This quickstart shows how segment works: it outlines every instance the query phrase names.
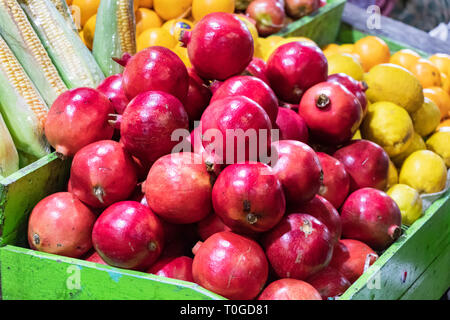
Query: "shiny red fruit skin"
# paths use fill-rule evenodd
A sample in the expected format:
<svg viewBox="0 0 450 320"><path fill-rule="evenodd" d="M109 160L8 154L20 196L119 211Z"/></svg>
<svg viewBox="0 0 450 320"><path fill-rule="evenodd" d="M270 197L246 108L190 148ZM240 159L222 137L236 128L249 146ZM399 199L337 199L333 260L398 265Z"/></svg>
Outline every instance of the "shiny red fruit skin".
<svg viewBox="0 0 450 320"><path fill-rule="evenodd" d="M198 75L205 79L214 80L225 80L232 76L242 73L252 60L254 51L253 37L244 22L232 14L220 12L215 12L207 15L198 22L190 34L186 32L185 39L181 41L187 45L188 55L191 62Z"/></svg>
<svg viewBox="0 0 450 320"><path fill-rule="evenodd" d="M322 300L321 296L317 290L312 286L306 282L301 280L291 279L287 278L277 280L269 284L263 291L260 295L257 300Z"/></svg>
<svg viewBox="0 0 450 320"><path fill-rule="evenodd" d="M60 192L48 196L39 202L33 209L28 222L28 242L31 249L74 258L78 258L85 254L92 248L91 233L96 218L93 212L73 195L73 194L66 192Z"/></svg>
<svg viewBox="0 0 450 320"><path fill-rule="evenodd" d="M121 137L121 141L127 151L132 155L136 157L145 165L150 165L162 156L169 154L180 141L172 141L172 135L175 130L180 129L188 129L189 125L189 121L188 116L181 102L173 96L167 93L159 91L149 91L139 95L131 101L123 115L120 129Z"/></svg>
<svg viewBox="0 0 450 320"><path fill-rule="evenodd" d="M310 284L315 288L316 288L324 300L337 297L343 294L351 285L350 281L346 278L337 270L332 267L328 266L328 267L320 271L306 280Z"/></svg>
<svg viewBox="0 0 450 320"><path fill-rule="evenodd" d="M188 94L189 76L185 65L179 57L173 52L165 47L154 46L145 49L134 55L128 62L123 73L123 85L127 98L131 100L140 94L149 91L162 91L172 95L182 102L184 102Z"/></svg>
<svg viewBox="0 0 450 320"><path fill-rule="evenodd" d="M194 282L192 274L192 267L193 259L189 257L185 256L179 257L166 257L159 260L151 267L146 271L149 273L164 277L181 280L185 281Z"/></svg>
<svg viewBox="0 0 450 320"><path fill-rule="evenodd" d="M337 159L325 153L321 152L316 152L318 157L322 168L323 174L323 178L322 185L319 191L319 195L320 195L326 199L338 210L342 204L345 200L349 193L350 187L350 177L346 170L344 165Z"/></svg>
<svg viewBox="0 0 450 320"><path fill-rule="evenodd" d="M246 10L246 15L256 21L256 26L259 35L265 37L277 32L281 30L284 26L286 16L285 12L284 7L279 1L265 0L254 0L249 5Z"/></svg>
<svg viewBox="0 0 450 320"><path fill-rule="evenodd" d="M350 178L350 192L354 191L361 188L369 187L381 190L385 190L387 185L389 164L389 157L385 150L378 145L370 141L361 139L363 140L353 140L336 151L333 155L333 157L339 160L344 166Z"/></svg>
<svg viewBox="0 0 450 320"><path fill-rule="evenodd" d="M221 85L214 93L211 100L211 103L228 97L239 96L244 96L259 104L266 112L270 119L273 125L276 121L279 107L277 97L273 91L265 82L258 78L250 76L235 76L225 81Z"/></svg>
<svg viewBox="0 0 450 320"><path fill-rule="evenodd" d="M328 76L327 82L335 82L340 84L347 88L351 93L353 93L360 103L365 116L367 109L367 99L365 93L367 86L364 84L343 73L333 74Z"/></svg>
<svg viewBox="0 0 450 320"><path fill-rule="evenodd" d="M352 283L354 283L364 272L365 265L370 266L378 259L377 253L367 245L360 241L349 239L341 239L334 248L333 257L329 265L339 271L342 275Z"/></svg>
<svg viewBox="0 0 450 320"><path fill-rule="evenodd" d="M62 93L54 102L49 110L45 124L45 135L50 144L55 148L56 152L68 157L72 157L78 150L91 143L98 141L112 138L115 129L108 122L110 114L114 113L114 108L108 98L97 90L90 88L77 88Z"/></svg>
<svg viewBox="0 0 450 320"><path fill-rule="evenodd" d="M267 62L267 76L270 82L272 88L279 98L283 101L294 104L298 104L306 91L313 86L327 80L328 65L327 61L322 51L315 45L304 42L290 42L279 47L272 53Z"/></svg>
<svg viewBox="0 0 450 320"><path fill-rule="evenodd" d="M106 78L100 84L97 88L97 90L105 95L110 101L114 107L116 113L122 115L130 100L127 97L123 88L123 74L117 74Z"/></svg>
<svg viewBox="0 0 450 320"><path fill-rule="evenodd" d="M270 85L269 81L267 77L267 66L266 62L262 59L254 56L252 60L243 73L243 75L247 75L256 77L262 80L267 84Z"/></svg>
<svg viewBox="0 0 450 320"><path fill-rule="evenodd" d="M168 222L180 224L185 224L197 222L201 220L211 213L212 209L211 196L212 198L212 186L211 175L207 172L207 167L200 155L192 153L186 152L184 153L176 153L163 156L154 163L150 170L143 190L149 207L159 216Z"/></svg>
<svg viewBox="0 0 450 320"><path fill-rule="evenodd" d="M277 162L272 166L274 173L282 184L288 206L296 206L309 201L317 194L320 188L322 171L318 158L314 150L302 142L291 140L274 141L272 145L276 151L278 156Z"/></svg>
<svg viewBox="0 0 450 320"><path fill-rule="evenodd" d="M317 219L307 214L289 214L283 218L277 226L262 236L262 242L268 259L276 275L281 278L291 278L303 280L328 266L332 256L334 243L331 235L327 227Z"/></svg>
<svg viewBox="0 0 450 320"><path fill-rule="evenodd" d="M192 268L194 281L201 286L209 290L232 300L250 300L255 298L260 292L264 286L268 277L268 263L264 252L257 242L231 232L219 232L208 238L199 248L195 255Z"/></svg>
<svg viewBox="0 0 450 320"><path fill-rule="evenodd" d="M97 252L93 252L87 259L86 257L86 261L88 261L105 265L108 265L100 256Z"/></svg>
<svg viewBox="0 0 450 320"><path fill-rule="evenodd" d="M365 243L375 250L382 250L386 248L401 235L401 215L400 210L394 200L385 193L379 190L371 188L363 188L351 193L342 206L340 211L342 223L342 237L361 241Z"/></svg>
<svg viewBox="0 0 450 320"><path fill-rule="evenodd" d="M216 214L214 213L208 216L199 222L198 222L197 226L198 234L199 234L201 239L204 241L212 235L219 232L228 231L232 231L230 230L232 229L225 225L221 218Z"/></svg>
<svg viewBox="0 0 450 320"><path fill-rule="evenodd" d="M285 197L283 192L282 185L269 166L258 162L241 163L228 166L221 173L214 184L212 197L214 212L221 218L223 222L235 232L252 235L256 233L268 231L276 225L284 215L286 207Z"/></svg>
<svg viewBox="0 0 450 320"><path fill-rule="evenodd" d="M295 19L298 19L310 14L317 10L320 6L320 0L286 0L286 4L285 6L287 14L291 17Z"/></svg>
<svg viewBox="0 0 450 320"><path fill-rule="evenodd" d="M162 224L153 212L147 207L137 202L131 201L122 201L114 204L106 209L98 218L94 226L92 234L92 240L96 251L101 257L106 262L110 265L121 268L145 271L158 259L162 251L164 243L164 236Z"/></svg>
<svg viewBox="0 0 450 320"><path fill-rule="evenodd" d="M337 83L331 82L322 82L310 88L304 95L301 100L299 108L299 113L304 119L310 131L310 136L317 142L328 145L338 145L346 142L351 139L362 122L363 114L361 106L357 98L348 90L343 86Z"/></svg>
<svg viewBox="0 0 450 320"><path fill-rule="evenodd" d="M204 82L195 72L193 68L188 68L189 78L189 85L188 94L185 102L184 107L188 115L190 122L199 121L203 112L209 104L212 94L210 89Z"/></svg>
<svg viewBox="0 0 450 320"><path fill-rule="evenodd" d="M284 107L280 107L278 111L278 115L276 121L276 125L279 130L279 140L296 140L304 143L308 143L309 136L308 129L306 123L303 118L294 111Z"/></svg>
<svg viewBox="0 0 450 320"><path fill-rule="evenodd" d="M126 200L132 194L137 182L137 178L135 166L131 157L123 148L119 143L111 140L103 140L91 144L78 151L73 160L70 173L71 191L75 196L88 205L94 208L104 208L118 201Z"/></svg>

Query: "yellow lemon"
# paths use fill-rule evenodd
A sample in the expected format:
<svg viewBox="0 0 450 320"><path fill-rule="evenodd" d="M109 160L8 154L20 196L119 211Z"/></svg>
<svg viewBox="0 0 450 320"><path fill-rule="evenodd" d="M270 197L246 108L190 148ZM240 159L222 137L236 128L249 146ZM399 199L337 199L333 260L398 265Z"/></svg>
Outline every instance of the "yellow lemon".
<svg viewBox="0 0 450 320"><path fill-rule="evenodd" d="M339 49L339 45L332 43L333 44L329 44L322 49L325 56L327 57L331 55L336 53L340 53Z"/></svg>
<svg viewBox="0 0 450 320"><path fill-rule="evenodd" d="M192 4L192 0L153 0L153 7L156 12L162 19L167 20L179 18L189 10Z"/></svg>
<svg viewBox="0 0 450 320"><path fill-rule="evenodd" d="M423 139L420 135L415 132L414 133L413 138L407 149L398 155L392 158L392 160L397 167L401 167L402 164L407 157L414 152L420 150L426 150L427 148L425 143Z"/></svg>
<svg viewBox="0 0 450 320"><path fill-rule="evenodd" d="M235 0L192 0L192 15L195 21L199 21L205 16L210 13L216 12L220 12L233 13L235 9ZM165 1L167 0L162 0Z"/></svg>
<svg viewBox="0 0 450 320"><path fill-rule="evenodd" d="M447 167L450 167L450 127L442 127L439 131L435 133L426 141L426 145L428 149L434 152L443 158Z"/></svg>
<svg viewBox="0 0 450 320"><path fill-rule="evenodd" d="M259 37L258 40L258 44L259 54L262 56L257 56L260 58L266 61L267 61L270 55L270 51L271 53L274 47L275 48L278 43L284 39L285 38L283 38L279 36L270 36L266 38Z"/></svg>
<svg viewBox="0 0 450 320"><path fill-rule="evenodd" d="M79 15L80 20L79 22L82 28L87 23L88 19L97 13L98 8L100 4L100 0L73 0L71 8L73 12L74 17L78 17L78 13Z"/></svg>
<svg viewBox="0 0 450 320"><path fill-rule="evenodd" d="M401 211L402 219L402 223L409 226L422 216L422 200L419 193L413 188L407 185L403 184L397 184L388 189L387 193L396 203Z"/></svg>
<svg viewBox="0 0 450 320"><path fill-rule="evenodd" d="M258 32L256 27L246 16L241 14L237 14L236 16L242 21L243 21L249 30L252 36L255 50L256 50L257 46L258 36L259 38Z"/></svg>
<svg viewBox="0 0 450 320"><path fill-rule="evenodd" d="M360 128L361 132L363 138L370 140L378 144L385 149L389 156L392 157L400 154L406 150L413 139L414 130L412 121L406 110L393 103L384 101L371 104L368 108L368 110L364 120Z"/></svg>
<svg viewBox="0 0 450 320"><path fill-rule="evenodd" d="M387 101L394 103L402 107L409 112L414 112L421 107L424 101L424 97L422 85L419 81L411 72L404 68L393 64L380 64L372 68L364 77L364 79L368 86L366 93L367 98L372 102Z"/></svg>
<svg viewBox="0 0 450 320"><path fill-rule="evenodd" d="M189 59L188 53L186 48L183 47L179 44L172 49L173 52L177 54L186 66L188 68L192 67L192 65Z"/></svg>
<svg viewBox="0 0 450 320"><path fill-rule="evenodd" d="M327 58L328 62L328 74L344 73L359 81L363 80L364 71L362 67L357 58L349 54L345 53L338 53L336 54L332 54Z"/></svg>
<svg viewBox="0 0 450 320"><path fill-rule="evenodd" d="M354 51L354 44L343 44L339 46L339 52L344 53L353 53Z"/></svg>
<svg viewBox="0 0 450 320"><path fill-rule="evenodd" d="M84 38L84 33L82 29L79 33L79 35L84 44L86 45L86 42Z"/></svg>
<svg viewBox="0 0 450 320"><path fill-rule="evenodd" d="M83 29L83 34L86 46L91 50L92 50L95 32L96 18L96 14L91 17L88 20L85 25Z"/></svg>
<svg viewBox="0 0 450 320"><path fill-rule="evenodd" d="M162 28L152 28L148 29L141 33L137 39L137 51L140 51L148 47L155 46L160 46L168 48L173 49L177 43L173 36L166 30Z"/></svg>
<svg viewBox="0 0 450 320"><path fill-rule="evenodd" d="M411 114L412 119L415 131L423 137L424 137L430 134L436 129L440 122L441 115L440 110L436 104L429 98L425 97L424 102L420 108Z"/></svg>
<svg viewBox="0 0 450 320"><path fill-rule="evenodd" d="M155 11L145 8L139 8L136 12L136 35L139 36L144 30L152 28L158 28L162 26L162 21Z"/></svg>
<svg viewBox="0 0 450 320"><path fill-rule="evenodd" d="M429 150L420 150L413 153L406 159L401 168L399 178L399 183L408 185L416 190L420 193L435 193L441 191L445 188L447 173L445 162L439 155Z"/></svg>
<svg viewBox="0 0 450 320"><path fill-rule="evenodd" d="M398 172L396 167L392 161L390 160L389 160L388 179L387 185L386 188L387 189L398 183Z"/></svg>
<svg viewBox="0 0 450 320"><path fill-rule="evenodd" d="M359 129L355 132L355 133L351 140L357 140L362 139L361 133Z"/></svg>

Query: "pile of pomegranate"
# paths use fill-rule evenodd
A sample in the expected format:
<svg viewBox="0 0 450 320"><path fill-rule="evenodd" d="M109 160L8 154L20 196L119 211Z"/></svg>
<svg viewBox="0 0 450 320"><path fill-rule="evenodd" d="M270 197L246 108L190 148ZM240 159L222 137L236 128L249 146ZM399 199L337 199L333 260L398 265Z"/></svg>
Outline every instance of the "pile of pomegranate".
<svg viewBox="0 0 450 320"><path fill-rule="evenodd" d="M107 78L97 89L79 88L64 92L52 105L45 126L46 138L61 156L73 158L67 191L50 195L36 205L29 219L28 238L31 249L192 282L229 299L331 299L343 294L401 233L401 213L395 202L383 192L387 184L389 160L385 151L375 143L364 140L351 140L362 121L366 109L365 86L343 74L327 76L327 60L319 48L307 42L291 42L276 49L266 63L253 58L253 40L244 23L230 13L213 13L203 18L192 31L182 35L194 68L188 70L176 54L162 47L149 47L128 59L123 73Z"/></svg>

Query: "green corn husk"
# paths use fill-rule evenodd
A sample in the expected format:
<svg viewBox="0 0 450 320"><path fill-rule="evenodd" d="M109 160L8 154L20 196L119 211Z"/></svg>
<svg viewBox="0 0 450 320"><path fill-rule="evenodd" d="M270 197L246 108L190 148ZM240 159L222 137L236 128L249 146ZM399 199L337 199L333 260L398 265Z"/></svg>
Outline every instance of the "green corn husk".
<svg viewBox="0 0 450 320"><path fill-rule="evenodd" d="M51 0L51 1L54 5L58 11L63 17L71 29L77 32L79 28L76 24L74 20L70 9L65 0Z"/></svg>
<svg viewBox="0 0 450 320"><path fill-rule="evenodd" d="M0 180L19 170L19 156L11 136L0 113Z"/></svg>

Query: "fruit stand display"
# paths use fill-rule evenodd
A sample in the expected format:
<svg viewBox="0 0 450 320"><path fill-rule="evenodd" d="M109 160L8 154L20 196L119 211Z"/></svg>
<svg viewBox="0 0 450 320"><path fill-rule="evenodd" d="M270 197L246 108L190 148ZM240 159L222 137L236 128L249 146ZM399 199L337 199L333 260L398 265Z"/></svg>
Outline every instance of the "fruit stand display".
<svg viewBox="0 0 450 320"><path fill-rule="evenodd" d="M36 160L40 144L10 131L18 151L21 169L0 180L0 270L2 299L226 299L439 299L450 284L450 211L448 129L446 122L450 115L449 56L427 53L384 36L376 38L341 21L345 0L330 0L300 19L291 0L284 8L292 21L283 25L258 19L259 0L247 8L247 18L229 13L203 14L192 23L187 16L199 14L199 7L175 8L175 14L157 0L153 2L158 28L137 20L136 37L126 38L123 34L134 34L134 10L137 16L149 14L131 1L103 1L81 22L80 38L73 39L73 25L65 1L44 1L46 8L37 7L37 1L18 1L31 22L44 18L48 12L65 31L67 40L81 51L70 57L84 66L77 71L87 83L71 76L57 43L52 43L45 25L30 23L54 62L65 88L54 97L38 72L27 71L32 82L37 82L41 104L51 106L45 121L45 137L55 151ZM266 145L278 155L275 160L259 152L259 162L237 163L239 154L231 153L224 138L221 150L203 136L210 130L252 129L268 131L279 127L279 140ZM186 19L186 27L168 29L181 42L158 38L164 23L174 18ZM194 152L174 153L177 143L170 139L177 130L187 131L186 140ZM25 70L38 63L38 58L25 67L24 57L36 57L33 52L21 55L11 48ZM402 84L404 95L394 93L387 77ZM0 0L0 18L4 8L14 8L15 0ZM284 63L287 56L299 71L288 72ZM211 270L213 255L223 255L221 264ZM243 141L245 160L251 159L250 147ZM245 11L243 6L253 1L236 1L236 10ZM218 46L216 41L232 31L234 35ZM271 13L283 8L277 0L273 0ZM256 135L259 149L265 149L262 136ZM201 120L201 129L193 129L193 120ZM288 296L280 296L282 287L290 290ZM11 113L6 112L6 124L10 126ZM37 151L31 158L24 151ZM148 10L151 1L141 1ZM261 163L265 156L271 166ZM212 30L213 24L226 27ZM251 122L238 120L251 116ZM225 159L233 164L223 167Z"/></svg>

